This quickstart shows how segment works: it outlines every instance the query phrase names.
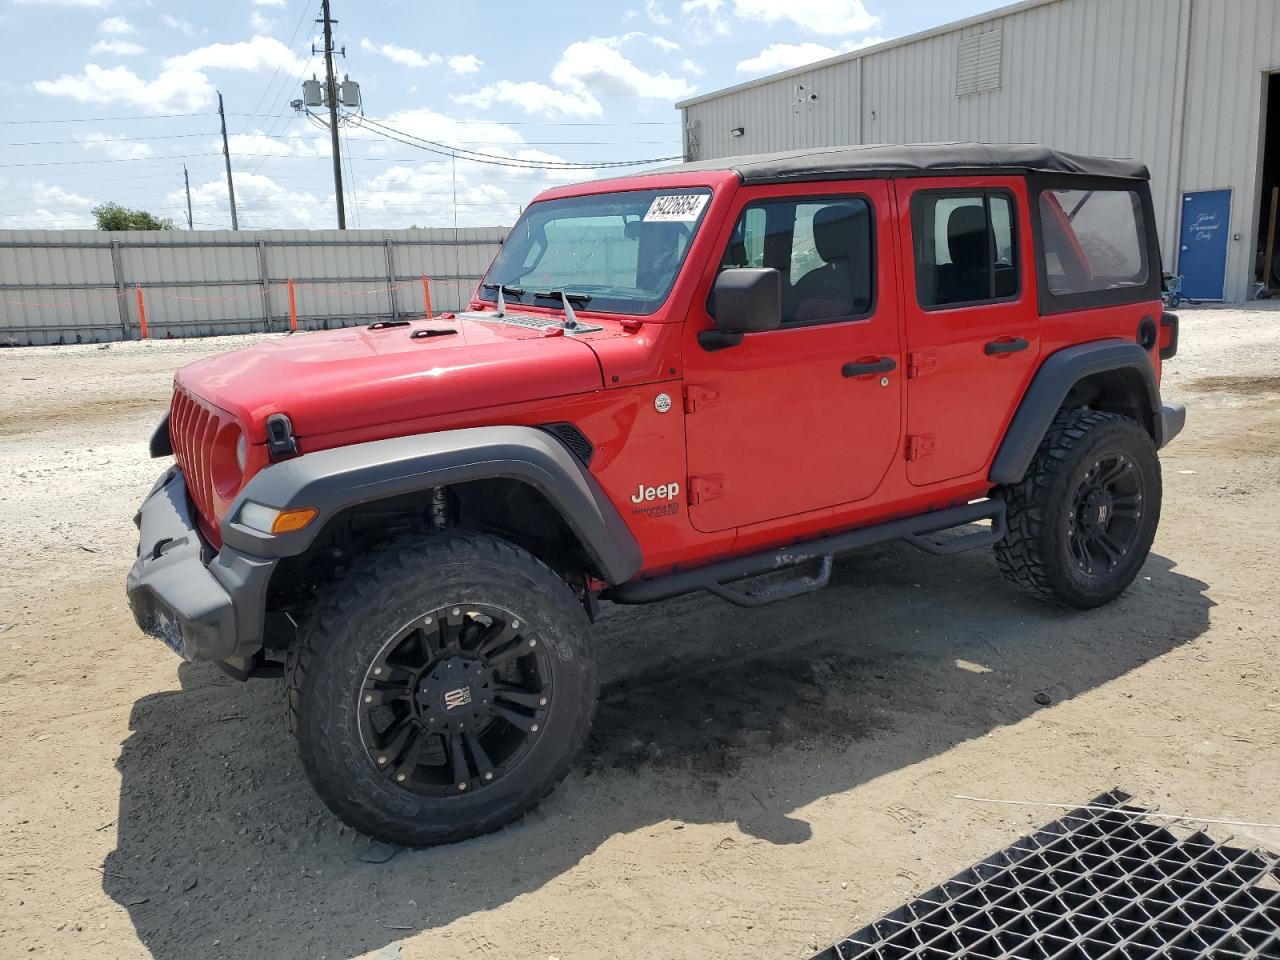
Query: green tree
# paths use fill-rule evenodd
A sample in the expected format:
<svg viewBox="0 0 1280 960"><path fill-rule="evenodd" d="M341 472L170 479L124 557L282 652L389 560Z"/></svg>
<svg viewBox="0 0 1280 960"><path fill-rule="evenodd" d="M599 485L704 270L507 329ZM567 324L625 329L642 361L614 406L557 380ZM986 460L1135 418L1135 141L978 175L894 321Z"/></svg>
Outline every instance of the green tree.
<svg viewBox="0 0 1280 960"><path fill-rule="evenodd" d="M147 211L129 209L115 203L107 202L96 207L91 211L96 221L98 230L116 231L125 230L171 230L175 227L171 218L158 218Z"/></svg>

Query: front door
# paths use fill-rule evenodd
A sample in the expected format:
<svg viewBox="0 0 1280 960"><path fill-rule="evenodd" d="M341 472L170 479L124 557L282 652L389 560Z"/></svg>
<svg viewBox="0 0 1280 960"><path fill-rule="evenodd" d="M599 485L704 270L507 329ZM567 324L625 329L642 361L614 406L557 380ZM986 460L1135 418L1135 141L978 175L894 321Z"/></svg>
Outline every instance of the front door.
<svg viewBox="0 0 1280 960"><path fill-rule="evenodd" d="M973 177L962 180L902 180L897 183L900 223L903 234L904 286L908 364L906 454L908 480L923 486L980 472L993 454L1004 428L1037 365L1040 349L1038 309L1034 282L1025 181L1015 177Z"/></svg>
<svg viewBox="0 0 1280 960"><path fill-rule="evenodd" d="M888 186L880 181L855 183L747 188L739 192L731 228L721 240L721 269L770 266L781 271L783 295L782 328L748 335L739 346L708 352L697 343L696 333L713 325L704 305L696 306L686 327L686 425L690 521L705 533L830 508L872 496L901 447L902 365L892 210Z"/></svg>
<svg viewBox="0 0 1280 960"><path fill-rule="evenodd" d="M1221 301L1224 297L1230 215L1231 189L1194 192L1184 194L1181 222L1178 270L1182 277L1181 291L1184 297L1194 300Z"/></svg>

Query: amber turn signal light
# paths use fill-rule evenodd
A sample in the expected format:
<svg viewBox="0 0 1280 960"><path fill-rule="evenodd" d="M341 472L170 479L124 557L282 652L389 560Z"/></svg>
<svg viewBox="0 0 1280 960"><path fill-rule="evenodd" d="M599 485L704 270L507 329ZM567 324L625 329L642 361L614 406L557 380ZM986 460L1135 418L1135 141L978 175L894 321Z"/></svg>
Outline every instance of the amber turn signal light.
<svg viewBox="0 0 1280 960"><path fill-rule="evenodd" d="M274 520L271 526L271 534L280 534L293 532L303 529L317 516L318 512L317 508L298 508L294 509L281 511Z"/></svg>

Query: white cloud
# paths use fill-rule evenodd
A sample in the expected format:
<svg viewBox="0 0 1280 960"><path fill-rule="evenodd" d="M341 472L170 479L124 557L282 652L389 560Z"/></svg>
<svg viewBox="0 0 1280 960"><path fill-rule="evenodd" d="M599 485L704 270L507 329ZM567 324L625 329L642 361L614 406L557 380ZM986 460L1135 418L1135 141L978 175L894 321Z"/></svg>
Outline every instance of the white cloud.
<svg viewBox="0 0 1280 960"><path fill-rule="evenodd" d="M105 54L117 56L131 56L143 53L146 48L136 42L125 40L100 40L92 45L89 49L90 55Z"/></svg>
<svg viewBox="0 0 1280 960"><path fill-rule="evenodd" d="M89 209L96 205L94 199L37 181L24 188L31 208L21 213L0 217L0 229L44 228L71 229L91 229L96 225ZM6 184L6 192L11 192L14 188Z"/></svg>
<svg viewBox="0 0 1280 960"><path fill-rule="evenodd" d="M845 42L833 47L813 42L770 44L753 57L739 62L735 68L740 72L760 75L783 71L813 63L855 50L885 42L887 38L880 36L867 36L855 42Z"/></svg>
<svg viewBox="0 0 1280 960"><path fill-rule="evenodd" d="M661 50L671 53L678 52L682 49L679 44L664 37L654 35L650 35L646 38Z"/></svg>
<svg viewBox="0 0 1280 960"><path fill-rule="evenodd" d="M363 51L382 56L391 61L407 67L416 68L423 68L441 63L442 59L439 54L433 53L423 54L413 49L402 47L389 43L377 44L367 38L362 38L360 46Z"/></svg>
<svg viewBox="0 0 1280 960"><path fill-rule="evenodd" d="M867 32L880 25L879 18L869 13L861 0L788 0L784 4L772 0L734 0L734 13L741 18L767 24L786 22L813 33L833 36Z"/></svg>
<svg viewBox="0 0 1280 960"><path fill-rule="evenodd" d="M284 157L318 158L331 156L328 136L295 133L282 137L267 136L260 128L250 133L234 134L228 137L228 145L233 158ZM213 139L208 142L209 150L221 153L221 139Z"/></svg>
<svg viewBox="0 0 1280 960"><path fill-rule="evenodd" d="M135 34L137 32L135 27L126 19L122 17L110 17L103 20L99 25L99 32L105 34L118 36Z"/></svg>
<svg viewBox="0 0 1280 960"><path fill-rule="evenodd" d="M696 43L705 44L715 37L727 34L730 28L722 11L724 0L684 0L680 7L684 22L684 32Z"/></svg>
<svg viewBox="0 0 1280 960"><path fill-rule="evenodd" d="M647 17L654 23L661 26L667 25L671 23L671 17L666 14L658 0L645 0L644 7L644 11Z"/></svg>
<svg viewBox="0 0 1280 960"><path fill-rule="evenodd" d="M814 42L770 44L753 57L739 62L735 68L740 72L760 75L779 72L806 65L858 49L884 42L886 38L879 36L869 36L854 42L846 42L833 47Z"/></svg>
<svg viewBox="0 0 1280 960"><path fill-rule="evenodd" d="M188 36L194 37L197 33L195 26L183 19L165 13L161 15L161 21L171 28Z"/></svg>
<svg viewBox="0 0 1280 960"><path fill-rule="evenodd" d="M667 100L677 100L692 92L692 85L685 79L668 75L665 71L648 73L621 54L620 46L625 37L597 37L572 43L566 48L551 74L553 82L562 87L580 94Z"/></svg>
<svg viewBox="0 0 1280 960"><path fill-rule="evenodd" d="M600 116L603 110L599 100L590 94L565 91L539 82L500 80L472 93L454 97L457 102L487 109L497 103L504 103L518 107L527 113L554 116Z"/></svg>
<svg viewBox="0 0 1280 960"><path fill-rule="evenodd" d="M452 72L458 75L463 75L477 72L483 64L483 61L473 54L453 55L447 57L447 62Z"/></svg>
<svg viewBox="0 0 1280 960"><path fill-rule="evenodd" d="M702 76L704 72L703 68L693 60L687 58L681 61L681 70L684 72L693 76Z"/></svg>
<svg viewBox="0 0 1280 960"><path fill-rule="evenodd" d="M274 38L256 35L251 40L232 43L216 43L167 59L164 65L167 70L231 69L264 72L282 68L294 74L301 72L309 61L300 59L282 42Z"/></svg>
<svg viewBox="0 0 1280 960"><path fill-rule="evenodd" d="M257 9L251 11L249 21L251 29L257 34L270 34L275 28L277 22L265 16Z"/></svg>
<svg viewBox="0 0 1280 960"><path fill-rule="evenodd" d="M815 42L795 43L778 43L767 46L755 56L741 61L735 66L739 72L755 74L765 74L782 71L832 57L840 52L835 49Z"/></svg>
<svg viewBox="0 0 1280 960"><path fill-rule="evenodd" d="M261 7L268 7L280 9L285 9L287 6L287 0L253 0L253 5Z"/></svg>
<svg viewBox="0 0 1280 960"><path fill-rule="evenodd" d="M144 159L153 155L153 149L146 143L130 141L118 135L97 132L77 137L83 142L85 150L98 150L110 159L121 160Z"/></svg>
<svg viewBox="0 0 1280 960"><path fill-rule="evenodd" d="M37 91L51 95L69 97L81 103L104 104L118 103L133 106L149 112L195 112L209 107L214 99L214 88L205 75L197 70L165 68L154 80L146 81L126 67L103 68L89 63L80 75L66 74L53 81L36 81L33 86Z"/></svg>

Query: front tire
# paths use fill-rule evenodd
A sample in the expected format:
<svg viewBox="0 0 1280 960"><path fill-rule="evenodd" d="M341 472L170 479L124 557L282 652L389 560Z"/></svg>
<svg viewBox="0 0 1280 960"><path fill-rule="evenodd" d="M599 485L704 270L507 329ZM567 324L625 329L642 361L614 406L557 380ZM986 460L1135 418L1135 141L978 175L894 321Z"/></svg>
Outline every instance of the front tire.
<svg viewBox="0 0 1280 960"><path fill-rule="evenodd" d="M1160 465L1152 439L1138 423L1122 415L1079 409L1060 411L1042 442L1022 482L1004 489L1007 506L1008 534L994 547L998 565L1004 577L1034 594L1079 609L1092 609L1114 600L1131 584L1148 556L1158 526L1162 495Z"/></svg>
<svg viewBox="0 0 1280 960"><path fill-rule="evenodd" d="M598 693L585 613L566 583L532 555L498 538L461 532L400 539L365 556L352 572L325 588L319 605L301 628L286 671L289 721L306 775L327 806L346 823L376 839L411 847L447 843L497 830L527 813L564 778L588 733Z"/></svg>

